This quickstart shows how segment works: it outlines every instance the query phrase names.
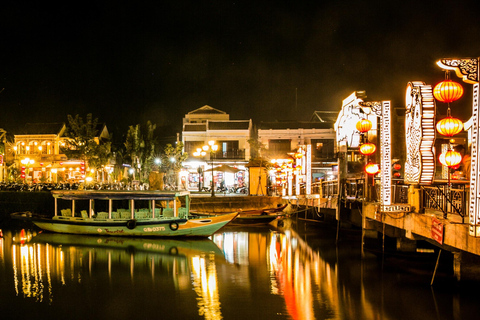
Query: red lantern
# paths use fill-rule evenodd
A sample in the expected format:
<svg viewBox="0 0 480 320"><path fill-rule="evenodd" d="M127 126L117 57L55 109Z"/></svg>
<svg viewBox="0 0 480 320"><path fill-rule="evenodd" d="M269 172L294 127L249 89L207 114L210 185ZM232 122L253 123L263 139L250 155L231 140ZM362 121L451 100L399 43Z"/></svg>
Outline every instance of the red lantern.
<svg viewBox="0 0 480 320"><path fill-rule="evenodd" d="M448 79L437 84L434 88L433 92L434 96L437 100L445 103L449 103L458 100L463 94L463 88L460 84Z"/></svg>
<svg viewBox="0 0 480 320"><path fill-rule="evenodd" d="M366 156L373 154L376 150L376 146L374 144L370 143L365 143L360 146L360 153L364 154L362 155L368 155Z"/></svg>
<svg viewBox="0 0 480 320"><path fill-rule="evenodd" d="M365 171L367 174L374 175L380 172L380 170L377 164L374 164L370 163L365 166Z"/></svg>
<svg viewBox="0 0 480 320"><path fill-rule="evenodd" d="M396 170L400 170L401 169L401 165L397 163L396 162L393 166L393 169Z"/></svg>
<svg viewBox="0 0 480 320"><path fill-rule="evenodd" d="M361 119L363 120L358 121L356 125L356 128L359 132L364 133L368 131L372 128L372 124L370 120L366 119Z"/></svg>
<svg viewBox="0 0 480 320"><path fill-rule="evenodd" d="M448 150L440 155L439 158L440 163L445 166L451 167L455 167L457 165L462 161L462 157L460 153L453 150Z"/></svg>
<svg viewBox="0 0 480 320"><path fill-rule="evenodd" d="M445 136L450 137L457 134L463 130L463 122L459 119L449 116L437 122L436 128L439 133Z"/></svg>

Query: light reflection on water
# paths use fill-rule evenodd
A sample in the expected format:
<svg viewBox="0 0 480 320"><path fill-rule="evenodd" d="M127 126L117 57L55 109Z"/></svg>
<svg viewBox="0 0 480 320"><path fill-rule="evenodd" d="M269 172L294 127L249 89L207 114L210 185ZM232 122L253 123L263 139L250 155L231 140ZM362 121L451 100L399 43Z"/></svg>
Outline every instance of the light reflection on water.
<svg viewBox="0 0 480 320"><path fill-rule="evenodd" d="M211 240L146 239L80 236L42 233L38 235L29 231L4 231L4 238L0 240L0 272L6 277L0 278L1 310L15 311L25 316L57 318L68 316L72 319L81 318L80 313L66 311L63 307L67 303L70 310L87 312L89 318L129 319L136 315L138 319L162 318L167 319L301 319L405 319L408 314L411 319L417 308L428 314L421 319L437 319L440 314L427 299L404 314L395 314L395 310L405 306L394 298L404 294L415 302L414 292L404 288L395 288L395 292L384 289L397 278L404 280L403 275L394 275L392 282L387 282L387 275L379 279L376 259L362 264L349 251L343 252L331 246L330 240L326 246L315 249L293 231L280 232L253 228L246 230L230 228L213 236ZM456 301L454 296L443 301ZM452 314L453 310L447 309L446 314ZM40 308L48 313L39 313Z"/></svg>

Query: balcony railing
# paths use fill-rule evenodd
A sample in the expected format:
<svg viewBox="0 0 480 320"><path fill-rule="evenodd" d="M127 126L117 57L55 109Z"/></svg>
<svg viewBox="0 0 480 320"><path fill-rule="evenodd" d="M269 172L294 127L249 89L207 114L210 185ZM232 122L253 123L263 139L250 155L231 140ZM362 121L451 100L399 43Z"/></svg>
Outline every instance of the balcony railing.
<svg viewBox="0 0 480 320"><path fill-rule="evenodd" d="M226 152L221 151L217 151L214 155L214 159L241 159L245 160L245 150L232 150L228 151L224 151Z"/></svg>
<svg viewBox="0 0 480 320"><path fill-rule="evenodd" d="M422 186L423 194L422 200L424 208L440 211L443 213L444 218L447 218L448 214L460 215L463 218L466 214L466 208L469 196L468 181L463 180L459 180L448 183L447 181L442 181L440 180L429 186Z"/></svg>

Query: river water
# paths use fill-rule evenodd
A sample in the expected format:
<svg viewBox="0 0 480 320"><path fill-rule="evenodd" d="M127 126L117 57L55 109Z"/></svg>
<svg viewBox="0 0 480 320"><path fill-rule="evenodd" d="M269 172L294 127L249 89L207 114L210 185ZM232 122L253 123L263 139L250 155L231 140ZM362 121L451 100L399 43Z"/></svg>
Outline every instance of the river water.
<svg viewBox="0 0 480 320"><path fill-rule="evenodd" d="M317 224L293 221L291 227L280 230L268 227L225 228L210 239L183 240L177 239L169 240L79 236L42 233L28 226L2 225L3 236L0 240L0 318L5 319L247 319L420 319L480 319L479 294L457 284L448 271L439 271L431 287L433 267L424 268L419 257L413 262L391 259L367 252L362 256L358 234L341 232L337 246L335 229Z"/></svg>

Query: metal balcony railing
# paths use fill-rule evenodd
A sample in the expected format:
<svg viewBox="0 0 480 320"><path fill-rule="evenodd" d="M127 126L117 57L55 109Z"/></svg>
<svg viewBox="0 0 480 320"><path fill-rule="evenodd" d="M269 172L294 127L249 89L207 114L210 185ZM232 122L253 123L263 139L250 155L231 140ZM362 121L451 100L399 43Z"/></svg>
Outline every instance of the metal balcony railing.
<svg viewBox="0 0 480 320"><path fill-rule="evenodd" d="M228 151L224 151L226 152L221 151L217 151L214 155L214 159L237 159L237 160L241 159L245 160L245 150L232 150Z"/></svg>
<svg viewBox="0 0 480 320"><path fill-rule="evenodd" d="M438 180L431 185L421 187L423 192L422 199L424 208L427 209L437 210L443 212L444 219L449 214L458 215L465 218L468 200L469 196L468 181L461 181L461 180L450 182Z"/></svg>

